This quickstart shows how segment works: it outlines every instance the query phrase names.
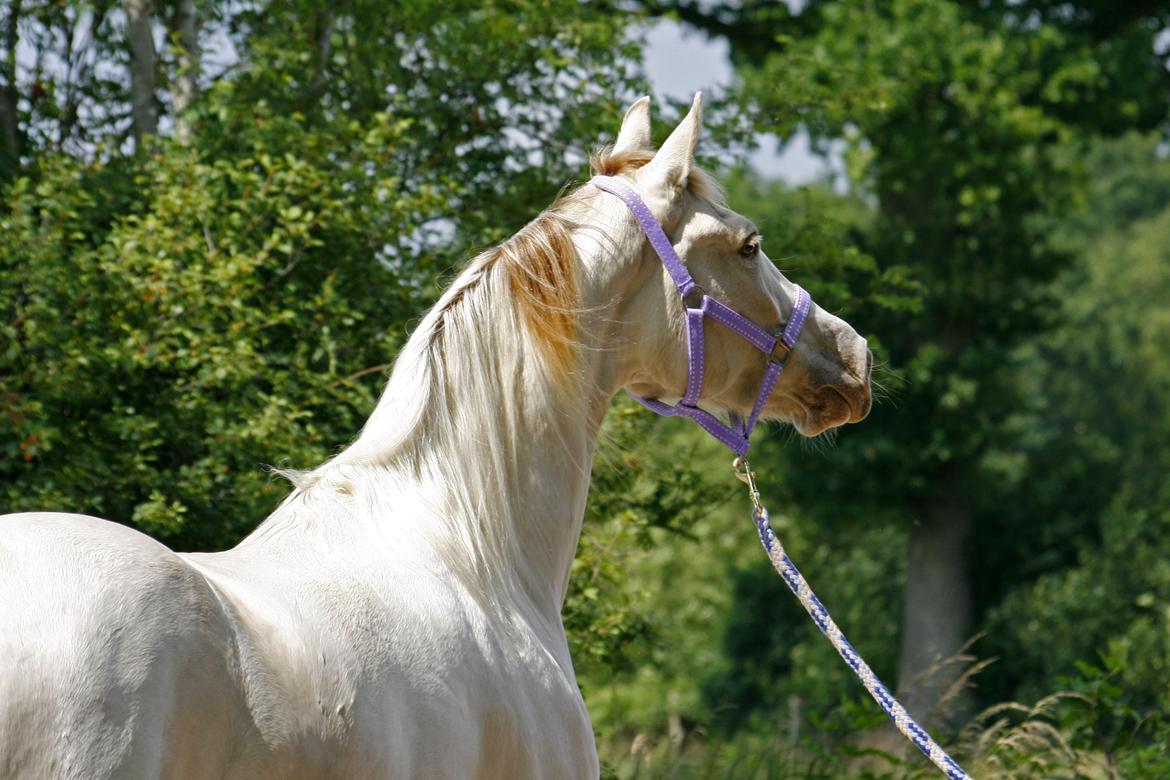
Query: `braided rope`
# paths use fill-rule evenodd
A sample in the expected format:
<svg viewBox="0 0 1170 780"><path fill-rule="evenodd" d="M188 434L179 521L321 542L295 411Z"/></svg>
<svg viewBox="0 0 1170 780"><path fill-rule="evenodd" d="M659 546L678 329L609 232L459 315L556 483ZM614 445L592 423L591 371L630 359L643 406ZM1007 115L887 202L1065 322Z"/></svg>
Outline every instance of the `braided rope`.
<svg viewBox="0 0 1170 780"><path fill-rule="evenodd" d="M817 625L845 661L855 672L867 690L906 738L917 747L951 780L971 780L970 776L921 728L904 708L890 693L848 641L785 552L779 539L771 527L766 508L757 503L753 512L760 539L773 565Z"/></svg>

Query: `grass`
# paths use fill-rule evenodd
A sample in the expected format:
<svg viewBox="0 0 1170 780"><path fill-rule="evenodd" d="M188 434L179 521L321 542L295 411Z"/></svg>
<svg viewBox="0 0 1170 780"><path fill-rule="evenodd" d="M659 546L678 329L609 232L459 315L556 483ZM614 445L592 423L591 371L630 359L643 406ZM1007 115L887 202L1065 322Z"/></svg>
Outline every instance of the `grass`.
<svg viewBox="0 0 1170 780"><path fill-rule="evenodd" d="M1107 735L1101 729L1103 717L1118 715L1111 703L1079 691L1064 691L1045 697L1032 706L1010 701L986 708L968 721L946 748L974 779L985 780L1161 780L1170 777L1170 731L1163 718L1146 716L1131 722L1124 733ZM827 780L846 777L861 780L922 780L944 776L889 725L879 730L868 728L847 734L808 734L795 741L790 728L776 727L770 735L759 729L721 741L708 738L700 732L667 734L655 739L645 734L602 742L603 780Z"/></svg>

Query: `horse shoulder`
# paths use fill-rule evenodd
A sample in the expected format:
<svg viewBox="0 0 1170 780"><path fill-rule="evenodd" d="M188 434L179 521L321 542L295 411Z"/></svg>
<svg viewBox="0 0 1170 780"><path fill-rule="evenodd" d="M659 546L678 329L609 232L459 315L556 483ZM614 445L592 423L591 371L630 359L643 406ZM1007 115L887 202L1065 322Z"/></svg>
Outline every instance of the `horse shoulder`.
<svg viewBox="0 0 1170 780"><path fill-rule="evenodd" d="M261 731L271 743L281 741L278 732L296 736L297 764L308 766L327 759L344 776L433 777L567 777L597 774L591 727L574 680L526 625L501 626L429 553L406 545L393 552L338 545L296 545L299 554L247 546L224 554L189 556L227 600L252 659L242 662L247 674L261 674L269 704L248 697Z"/></svg>
<svg viewBox="0 0 1170 780"><path fill-rule="evenodd" d="M370 573L373 564L361 555L313 545L297 546L298 552L247 545L225 553L183 556L206 577L224 603L235 630L246 701L261 740L273 748L270 765L318 766L314 776L420 776L418 741L437 727L455 741L475 735L464 718L452 718L450 713L467 711L460 669L469 661L473 640L442 580L431 580L425 571L395 569L382 575ZM457 753L440 751L440 757L448 760Z"/></svg>

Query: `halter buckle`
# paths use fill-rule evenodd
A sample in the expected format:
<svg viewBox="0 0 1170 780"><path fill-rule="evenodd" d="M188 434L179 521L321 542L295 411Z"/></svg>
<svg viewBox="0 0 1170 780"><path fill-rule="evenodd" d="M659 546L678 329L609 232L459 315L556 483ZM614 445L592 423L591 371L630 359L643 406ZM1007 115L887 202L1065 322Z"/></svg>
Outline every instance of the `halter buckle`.
<svg viewBox="0 0 1170 780"><path fill-rule="evenodd" d="M787 358L791 353L791 348L782 340L782 334L775 336L775 342L768 356L768 362L783 366Z"/></svg>

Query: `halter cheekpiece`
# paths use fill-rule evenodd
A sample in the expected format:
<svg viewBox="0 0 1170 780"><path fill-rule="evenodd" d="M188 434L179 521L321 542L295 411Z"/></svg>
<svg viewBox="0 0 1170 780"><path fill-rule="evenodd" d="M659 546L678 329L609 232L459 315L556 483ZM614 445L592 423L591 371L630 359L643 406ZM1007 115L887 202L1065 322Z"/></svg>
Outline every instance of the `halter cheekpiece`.
<svg viewBox="0 0 1170 780"><path fill-rule="evenodd" d="M640 404L660 415L689 417L736 454L743 457L749 449L749 438L784 369L784 361L796 343L812 305L810 294L798 286L796 303L782 332L774 335L708 294L697 285L653 214L635 191L624 182L614 177L596 176L590 181L594 186L621 199L628 207L674 282L685 307L687 326L688 374L686 392L676 405L631 394ZM707 316L730 330L767 356L768 363L751 412L746 419L735 413L729 413L730 425L698 406L702 391L704 372L704 320Z"/></svg>

